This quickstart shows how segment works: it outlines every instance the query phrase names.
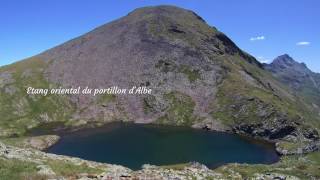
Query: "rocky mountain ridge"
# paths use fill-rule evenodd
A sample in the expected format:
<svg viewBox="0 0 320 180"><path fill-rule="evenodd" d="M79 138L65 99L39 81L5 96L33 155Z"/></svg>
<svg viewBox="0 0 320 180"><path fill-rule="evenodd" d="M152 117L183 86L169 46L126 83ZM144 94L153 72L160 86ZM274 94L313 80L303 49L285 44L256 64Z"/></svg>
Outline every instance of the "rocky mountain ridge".
<svg viewBox="0 0 320 180"><path fill-rule="evenodd" d="M311 81L311 85L316 89L320 89L319 82L319 73L312 72L306 65L305 63L299 63L287 54L286 54L276 57L271 64L264 64L264 67L271 72L276 76L281 77L283 81L282 82L287 84L292 88L297 90L303 88L303 85L304 81ZM287 82L284 80L288 80Z"/></svg>
<svg viewBox="0 0 320 180"><path fill-rule="evenodd" d="M319 96L320 90L320 74L313 72L303 63L299 63L287 54L279 56L270 64L264 64L265 69L271 72L274 77L284 84L290 87L298 96L303 97L305 101L312 105L311 106L310 109L313 109L314 113L320 115L320 108L319 110L320 102Z"/></svg>

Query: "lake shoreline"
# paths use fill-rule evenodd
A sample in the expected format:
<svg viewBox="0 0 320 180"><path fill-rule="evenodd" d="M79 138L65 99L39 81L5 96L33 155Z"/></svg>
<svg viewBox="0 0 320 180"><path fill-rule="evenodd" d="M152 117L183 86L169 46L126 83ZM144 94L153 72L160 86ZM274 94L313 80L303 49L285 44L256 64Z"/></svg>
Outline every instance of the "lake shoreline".
<svg viewBox="0 0 320 180"><path fill-rule="evenodd" d="M230 130L222 129L216 130L218 129L207 129L203 127L185 126L168 125L152 123L146 123L130 121L113 121L109 122L102 124L98 122L87 123L87 124L75 127L71 127L65 126L64 122L53 122L52 126L50 124L48 125L52 127L46 128L42 132L42 126L34 128L29 130L26 134L30 138L38 136L53 135L59 137L55 142L48 144L49 145L41 150L46 152L49 148L53 146L61 140L64 136L79 132L96 132L97 130L101 130L110 129L113 124L135 124L148 126L161 127L165 127L174 128L172 127L181 128L192 129L207 132L225 133L238 136L245 139L256 142L259 142L272 145L275 150L280 158L283 154L276 149L276 143L280 141L275 139L276 140L265 139L261 137L252 137L247 134L235 132ZM46 126L46 124L43 125Z"/></svg>
<svg viewBox="0 0 320 180"><path fill-rule="evenodd" d="M201 133L207 133L205 132L211 133L222 134L236 136L249 142L250 143L258 144L261 146L266 146L266 148L272 148L277 154L277 160L270 163L263 163L266 164L272 164L278 162L281 156L276 150L275 145L273 142L268 141L254 138L230 132L217 131L213 130L206 130L199 128L175 126L164 125L154 124L151 123L145 124L130 122L110 122L112 123L108 123L101 126L88 126L80 128L70 130L62 129L58 129L60 130L55 132L60 138L61 139L52 145L54 146L66 137L75 136L80 137L84 137L99 133L105 133L105 132L114 130L115 128L119 128L119 126L136 126L134 125L153 128L172 129L177 129L182 130L193 131ZM226 164L227 163L222 163L220 164L209 168L217 168L221 166ZM43 150L45 152L49 152L49 151L52 146L50 146ZM108 163L110 162L105 162Z"/></svg>

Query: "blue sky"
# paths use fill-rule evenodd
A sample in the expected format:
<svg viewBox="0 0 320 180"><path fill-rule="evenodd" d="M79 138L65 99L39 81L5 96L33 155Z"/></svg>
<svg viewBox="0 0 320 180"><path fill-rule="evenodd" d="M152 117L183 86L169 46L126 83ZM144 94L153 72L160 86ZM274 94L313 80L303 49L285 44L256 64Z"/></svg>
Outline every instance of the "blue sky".
<svg viewBox="0 0 320 180"><path fill-rule="evenodd" d="M101 0L30 0L26 1L12 0L0 0L0 66L35 55L43 51L87 32L98 26L123 16L134 9L140 7L152 5L167 4L183 7L194 11L204 18L210 26L214 26L229 36L240 48L253 55L261 61L268 62L275 58L276 56L287 53L298 61L306 63L313 71L320 72L320 0L169 0L121 0L117 1Z"/></svg>

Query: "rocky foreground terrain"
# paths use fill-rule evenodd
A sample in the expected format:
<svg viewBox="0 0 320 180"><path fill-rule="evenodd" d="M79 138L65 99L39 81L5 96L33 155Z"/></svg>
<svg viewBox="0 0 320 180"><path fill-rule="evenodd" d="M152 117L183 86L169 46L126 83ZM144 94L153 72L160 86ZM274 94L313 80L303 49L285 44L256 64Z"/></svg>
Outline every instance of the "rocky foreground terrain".
<svg viewBox="0 0 320 180"><path fill-rule="evenodd" d="M318 179L320 176L319 172L320 166L320 153L311 153L306 156L297 156L283 157L280 162L272 165L259 165L233 164L225 165L213 170L209 169L205 166L195 162L185 164L157 167L159 166L144 165L141 170L133 171L127 168L120 166L94 162L65 156L45 153L34 149L26 148L18 148L0 143L0 174L2 179L30 179L34 180L41 179L78 179L87 180L128 179L254 179L258 180L267 179L289 180L306 179Z"/></svg>
<svg viewBox="0 0 320 180"><path fill-rule="evenodd" d="M274 165L258 165L254 166L231 164L214 170L210 170L196 163L174 167L163 167L145 166L143 170L135 172L119 166L119 170L125 177L141 177L151 174L167 179L175 177L185 178L200 177L229 179L246 177L265 179L276 177L299 178L319 178L319 154L315 151L319 150L320 107L319 100L320 75L312 72L303 64L298 63L287 55L280 56L270 65L260 63L253 57L240 49L225 34L210 26L198 15L191 11L171 6L158 6L138 9L119 19L99 27L88 33L28 59L0 68L0 135L1 139L0 174L8 177L12 176L26 177L34 175L41 179L41 170L45 171L47 175L55 177L80 178L79 174L87 172L86 179L93 172L95 178L101 178L111 175L118 166L92 163L72 158L46 154L36 150L51 144L60 137L55 136L29 139L29 135L36 127L51 133L54 128L78 128L90 126L97 126L114 121L128 121L185 126L230 132L275 142L279 153L285 155L281 161ZM29 95L25 93L28 87L41 88L50 88L61 87L68 88L77 86L95 88L144 86L152 89L152 95L113 95L107 94L99 96L81 95ZM85 167L79 166L79 162L88 163ZM57 162L53 164L48 163L56 158Z"/></svg>

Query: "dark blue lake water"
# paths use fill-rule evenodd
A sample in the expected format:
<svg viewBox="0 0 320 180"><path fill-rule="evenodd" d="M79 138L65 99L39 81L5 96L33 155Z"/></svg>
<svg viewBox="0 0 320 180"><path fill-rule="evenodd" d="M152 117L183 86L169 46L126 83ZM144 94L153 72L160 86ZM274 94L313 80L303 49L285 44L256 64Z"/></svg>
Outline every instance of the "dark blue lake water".
<svg viewBox="0 0 320 180"><path fill-rule="evenodd" d="M191 162L196 161L204 164L211 168L227 163L237 162L240 163L263 163L267 164L276 162L279 158L272 144L226 133L212 132L188 128L148 125L118 123L114 123L101 128L85 130L63 135L61 140L56 144L47 150L48 152L58 154L78 157L89 160L122 165L135 170L140 169L143 164L166 165Z"/></svg>

